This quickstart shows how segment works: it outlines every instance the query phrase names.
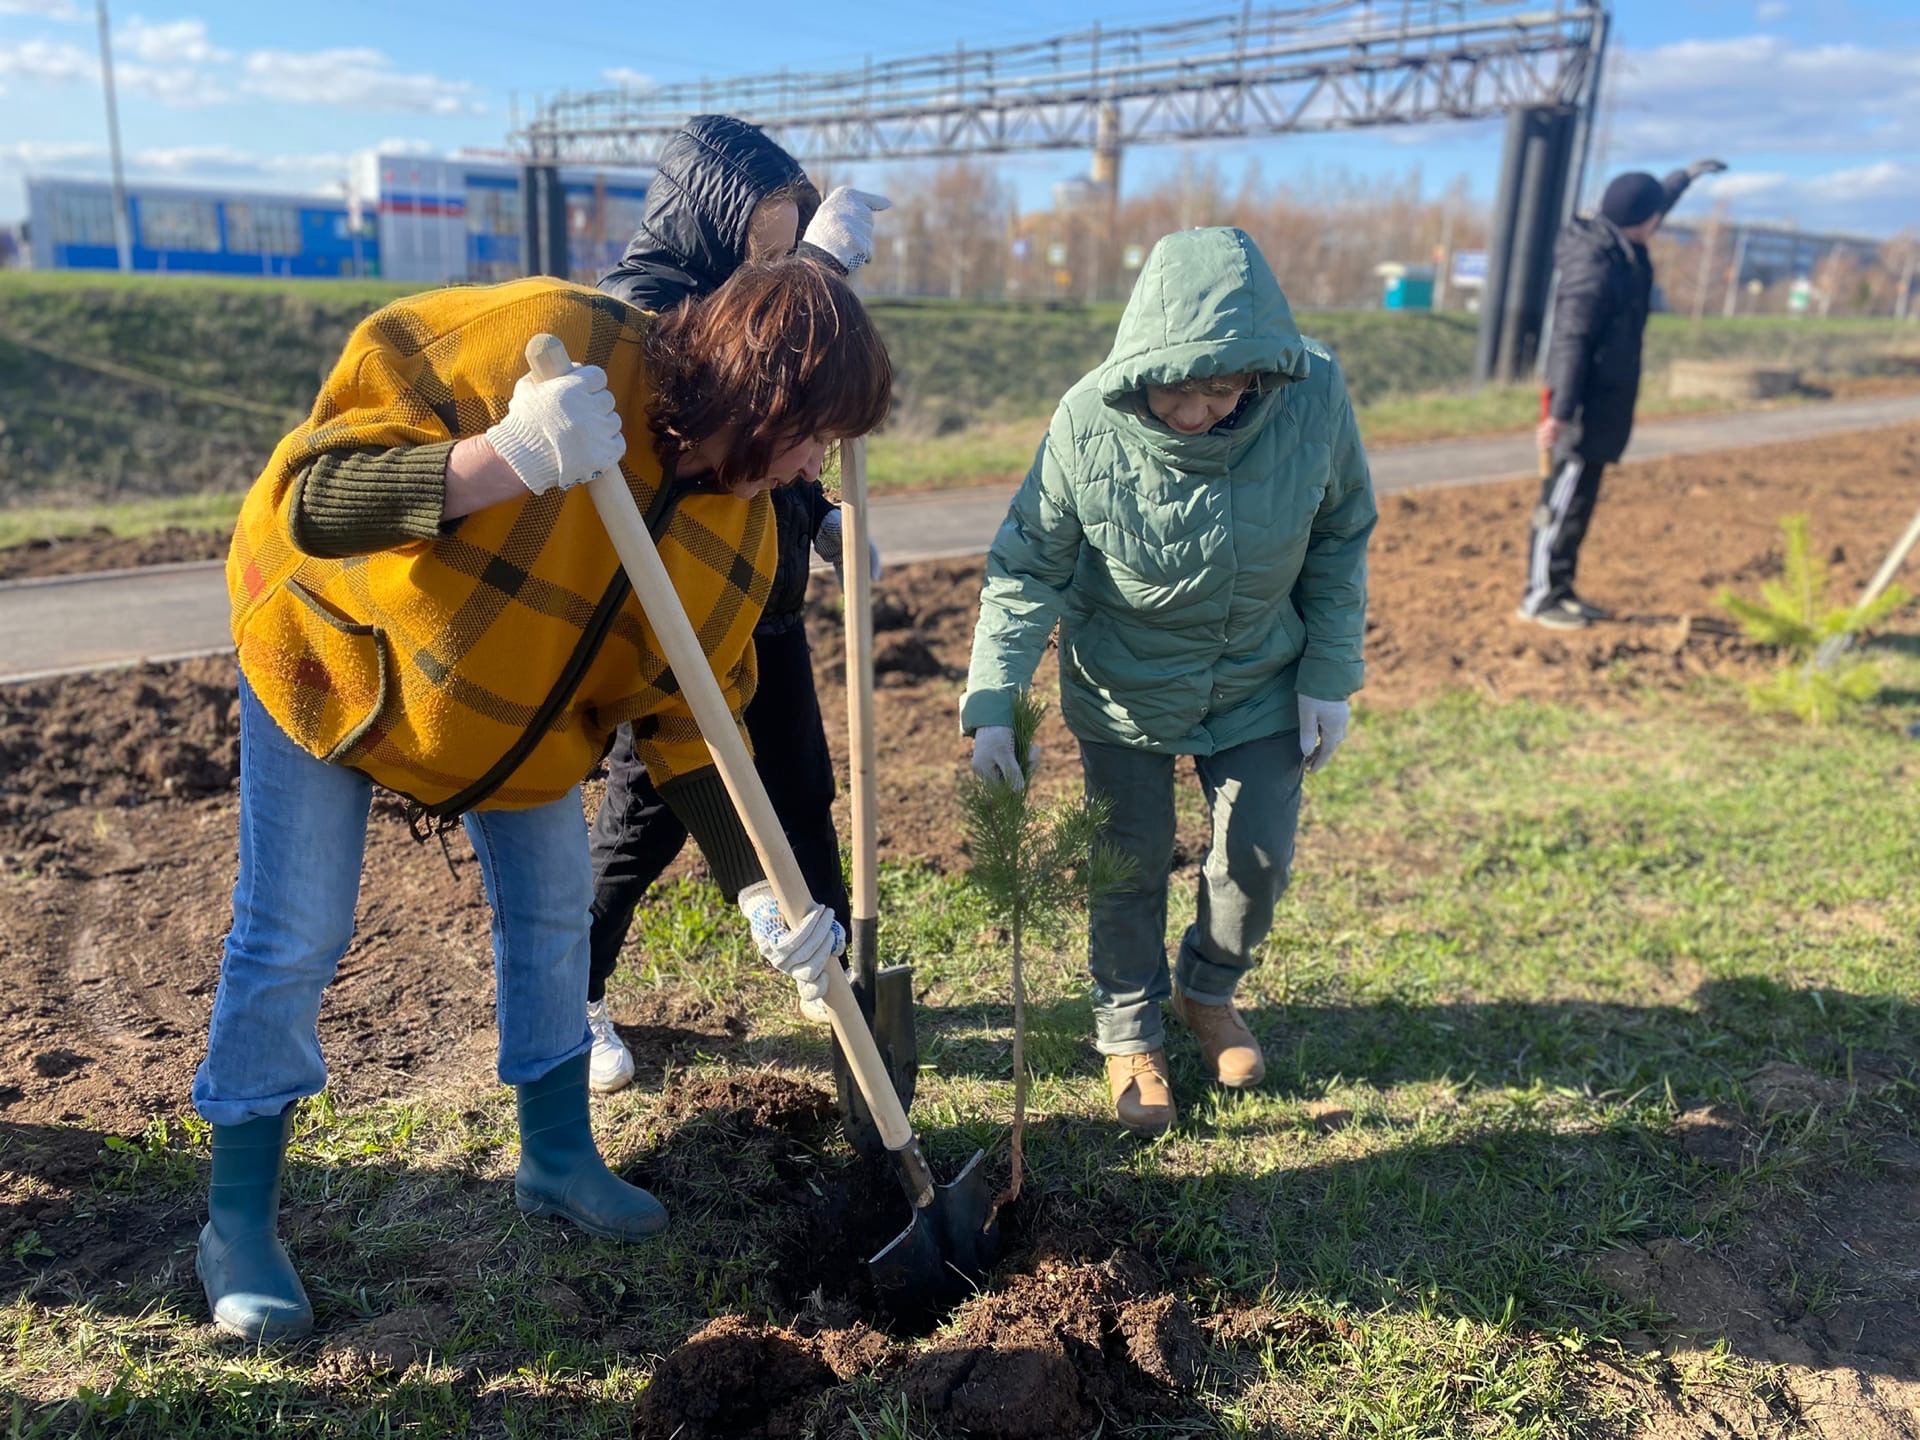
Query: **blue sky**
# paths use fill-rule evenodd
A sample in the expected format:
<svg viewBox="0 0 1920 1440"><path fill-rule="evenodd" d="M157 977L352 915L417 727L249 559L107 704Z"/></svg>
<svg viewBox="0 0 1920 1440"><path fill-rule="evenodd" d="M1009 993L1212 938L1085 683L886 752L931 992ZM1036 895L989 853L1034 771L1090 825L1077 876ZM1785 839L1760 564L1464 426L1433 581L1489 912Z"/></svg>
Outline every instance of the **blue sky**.
<svg viewBox="0 0 1920 1440"><path fill-rule="evenodd" d="M1100 22L1115 26L1236 10L1231 1L1097 4L1087 0L841 0L829 6L738 0L724 6L584 0L536 8L497 0L316 0L300 5L240 0L114 0L112 15L129 173L248 188L318 190L345 177L353 153L376 147L439 151L504 144L515 99L602 84L624 71L663 82L816 66L1028 39ZM1617 8L1600 166L1657 170L1712 153L1733 166L1688 207L1723 201L1736 215L1793 220L1804 227L1889 233L1920 224L1920 5L1900 0L1624 0ZM105 142L92 0L0 0L0 222L20 218L26 174L105 174ZM1217 161L1232 180L1254 159L1268 181L1304 183L1335 173L1401 177L1416 166L1434 190L1464 174L1478 196L1490 196L1499 157L1496 123L1210 145L1137 147L1126 158L1125 182L1142 185L1191 158ZM1081 155L1022 155L997 161L1026 204L1043 203L1053 181L1085 170ZM850 178L884 186L887 172L875 166Z"/></svg>

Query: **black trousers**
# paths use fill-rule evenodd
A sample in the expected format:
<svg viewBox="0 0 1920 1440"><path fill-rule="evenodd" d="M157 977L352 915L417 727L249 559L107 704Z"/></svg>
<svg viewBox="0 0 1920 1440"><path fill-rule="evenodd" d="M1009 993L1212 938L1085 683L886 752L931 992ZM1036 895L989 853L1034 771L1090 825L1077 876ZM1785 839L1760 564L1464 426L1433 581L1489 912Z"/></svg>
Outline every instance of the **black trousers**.
<svg viewBox="0 0 1920 1440"><path fill-rule="evenodd" d="M743 717L755 750L755 763L812 895L850 929L850 905L841 871L839 844L831 813L835 781L820 710L804 626L797 624L783 631L755 634L759 686ZM589 1001L602 1000L640 899L681 850L688 831L657 794L634 750L630 727L621 726L610 755L608 788L591 832L594 888L591 916Z"/></svg>
<svg viewBox="0 0 1920 1440"><path fill-rule="evenodd" d="M1522 609L1532 614L1573 593L1579 552L1597 503L1605 464L1568 453L1559 457L1552 473L1542 483L1541 501L1534 511L1528 549L1528 571Z"/></svg>

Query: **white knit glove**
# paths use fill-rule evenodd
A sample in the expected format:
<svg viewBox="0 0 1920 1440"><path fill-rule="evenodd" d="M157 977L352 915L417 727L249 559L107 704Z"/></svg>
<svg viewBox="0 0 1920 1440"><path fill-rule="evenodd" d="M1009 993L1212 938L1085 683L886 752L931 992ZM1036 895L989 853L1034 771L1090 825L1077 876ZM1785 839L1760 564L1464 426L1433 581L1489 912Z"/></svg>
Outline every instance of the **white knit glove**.
<svg viewBox="0 0 1920 1440"><path fill-rule="evenodd" d="M1350 724L1350 705L1344 701L1327 701L1300 694L1297 699L1300 728L1300 744L1307 772L1312 773L1324 769L1345 738Z"/></svg>
<svg viewBox="0 0 1920 1440"><path fill-rule="evenodd" d="M1025 778L1017 761L1013 728L1005 726L981 726L975 731L972 758L972 770L981 780L989 782L1001 781L1017 792L1024 790Z"/></svg>
<svg viewBox="0 0 1920 1440"><path fill-rule="evenodd" d="M829 253L849 274L872 258L874 246L874 212L890 208L890 201L883 196L842 185L831 191L822 203L807 228L802 241Z"/></svg>
<svg viewBox="0 0 1920 1440"><path fill-rule="evenodd" d="M844 542L843 511L835 506L823 518L814 536L814 550L820 559L832 565L843 587L845 583L843 563ZM882 568L880 553L874 541L868 538L870 578L876 582L881 578Z"/></svg>
<svg viewBox="0 0 1920 1440"><path fill-rule="evenodd" d="M568 373L544 382L526 374L516 384L505 417L485 432L485 437L530 491L537 495L578 485L616 468L624 455L626 444L604 370L597 366L577 366Z"/></svg>
<svg viewBox="0 0 1920 1440"><path fill-rule="evenodd" d="M754 943L764 959L795 981L803 1007L824 1001L827 991L826 966L845 951L846 935L830 910L817 904L797 929L789 931L770 883L762 880L742 890L737 903L750 923Z"/></svg>

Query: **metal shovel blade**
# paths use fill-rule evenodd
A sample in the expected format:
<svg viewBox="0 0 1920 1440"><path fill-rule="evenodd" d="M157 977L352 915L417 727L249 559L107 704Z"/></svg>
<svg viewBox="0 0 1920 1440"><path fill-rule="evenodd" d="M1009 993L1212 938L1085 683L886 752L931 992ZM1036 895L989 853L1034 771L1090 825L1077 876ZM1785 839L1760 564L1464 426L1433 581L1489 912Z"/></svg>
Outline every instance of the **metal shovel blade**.
<svg viewBox="0 0 1920 1440"><path fill-rule="evenodd" d="M904 1110L911 1107L917 1081L918 1057L914 1020L911 966L877 967L876 922L855 917L849 947L848 975L863 1016L872 1032L888 1076ZM860 1154L877 1160L887 1149L837 1043L832 1058L839 1110L849 1140Z"/></svg>
<svg viewBox="0 0 1920 1440"><path fill-rule="evenodd" d="M877 1296L889 1313L902 1320L920 1320L936 1316L972 1293L999 1252L998 1221L990 1225L994 1195L985 1175L983 1151L976 1151L951 1184L932 1186L930 1204L916 1208L907 1228L868 1262Z"/></svg>

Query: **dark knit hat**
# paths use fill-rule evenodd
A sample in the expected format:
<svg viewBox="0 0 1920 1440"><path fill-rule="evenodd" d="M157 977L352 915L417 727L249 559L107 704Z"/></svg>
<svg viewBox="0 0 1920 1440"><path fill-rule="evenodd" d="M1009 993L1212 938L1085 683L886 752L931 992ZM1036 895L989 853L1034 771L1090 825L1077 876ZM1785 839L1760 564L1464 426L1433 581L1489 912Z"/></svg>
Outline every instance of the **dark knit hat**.
<svg viewBox="0 0 1920 1440"><path fill-rule="evenodd" d="M1618 227L1631 227L1653 218L1662 211L1666 199L1664 189L1655 177L1645 172L1628 172L1618 176L1610 182L1604 193L1600 208L1601 214Z"/></svg>

